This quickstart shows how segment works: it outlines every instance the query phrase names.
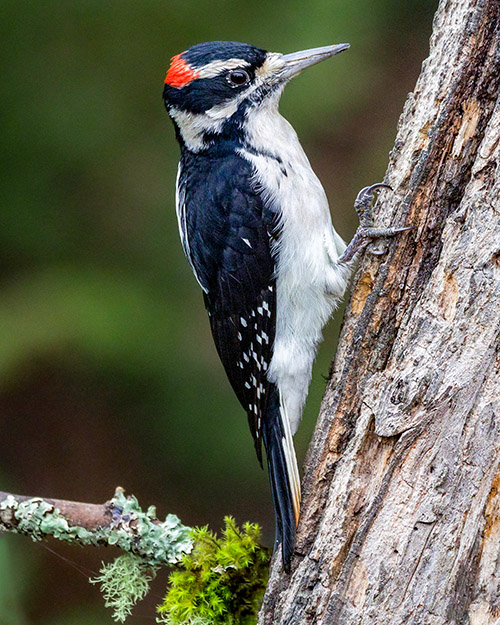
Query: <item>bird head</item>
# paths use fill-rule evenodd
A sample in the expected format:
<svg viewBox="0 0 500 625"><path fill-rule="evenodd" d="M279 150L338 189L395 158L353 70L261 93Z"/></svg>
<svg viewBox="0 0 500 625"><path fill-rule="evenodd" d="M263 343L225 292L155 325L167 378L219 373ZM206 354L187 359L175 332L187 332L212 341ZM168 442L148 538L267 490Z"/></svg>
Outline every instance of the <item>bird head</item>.
<svg viewBox="0 0 500 625"><path fill-rule="evenodd" d="M182 146L194 152L199 152L226 140L237 144L243 133L245 122L252 111L263 106L277 110L280 96L284 87L291 78L297 75L304 69L347 49L350 44L341 44L310 49L290 54L269 52L248 44L218 41L199 44L173 57L165 79L163 96L166 108L175 125L178 139Z"/></svg>

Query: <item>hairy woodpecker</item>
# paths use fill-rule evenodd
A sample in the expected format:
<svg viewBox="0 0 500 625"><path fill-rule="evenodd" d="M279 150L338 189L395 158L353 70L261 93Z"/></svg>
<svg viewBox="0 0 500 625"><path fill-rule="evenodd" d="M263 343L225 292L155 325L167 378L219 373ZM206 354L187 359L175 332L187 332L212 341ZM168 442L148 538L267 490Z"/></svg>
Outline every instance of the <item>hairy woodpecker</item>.
<svg viewBox="0 0 500 625"><path fill-rule="evenodd" d="M377 229L370 226L370 204L375 190L384 184L363 188L355 203L362 223L348 248L333 228L326 195L299 142L293 127L278 113L279 98L287 82L305 68L348 49L348 43L282 55L237 42L207 42L195 46L173 57L165 82L163 99L174 125L181 151L176 190L176 207L182 245L195 276L202 289L215 344L232 387L247 414L257 454L262 465L262 440L266 451L276 522L276 547L281 543L284 568L289 572L300 505L300 482L292 436L298 428L311 377L311 371L323 327L346 289L353 255L375 236L389 236L404 229Z"/></svg>

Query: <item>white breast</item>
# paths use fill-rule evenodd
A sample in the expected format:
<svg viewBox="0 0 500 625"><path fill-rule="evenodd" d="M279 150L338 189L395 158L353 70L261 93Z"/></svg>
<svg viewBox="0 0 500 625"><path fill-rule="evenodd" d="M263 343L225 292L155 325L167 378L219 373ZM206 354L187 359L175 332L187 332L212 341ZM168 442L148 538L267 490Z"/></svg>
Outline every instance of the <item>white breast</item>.
<svg viewBox="0 0 500 625"><path fill-rule="evenodd" d="M323 187L314 173L291 125L279 114L276 103L270 101L269 106L262 106L250 112L246 129L248 141L253 150L242 150L241 154L255 166L257 183L263 194L280 212L282 231L277 251L277 316L274 352L268 374L270 380L277 383L293 434L297 429L310 380L312 366L323 327L345 290L349 269L336 263L345 248L345 244L333 228L326 196Z"/></svg>

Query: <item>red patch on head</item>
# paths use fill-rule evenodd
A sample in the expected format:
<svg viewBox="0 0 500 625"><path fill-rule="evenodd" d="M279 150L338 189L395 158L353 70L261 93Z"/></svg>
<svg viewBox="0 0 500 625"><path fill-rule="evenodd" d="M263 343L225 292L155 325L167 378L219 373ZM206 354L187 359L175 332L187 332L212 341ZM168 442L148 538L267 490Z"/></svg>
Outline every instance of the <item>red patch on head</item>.
<svg viewBox="0 0 500 625"><path fill-rule="evenodd" d="M165 79L165 83L176 88L181 88L191 82L198 77L199 74L191 68L189 64L182 58L182 53L172 57L172 62Z"/></svg>

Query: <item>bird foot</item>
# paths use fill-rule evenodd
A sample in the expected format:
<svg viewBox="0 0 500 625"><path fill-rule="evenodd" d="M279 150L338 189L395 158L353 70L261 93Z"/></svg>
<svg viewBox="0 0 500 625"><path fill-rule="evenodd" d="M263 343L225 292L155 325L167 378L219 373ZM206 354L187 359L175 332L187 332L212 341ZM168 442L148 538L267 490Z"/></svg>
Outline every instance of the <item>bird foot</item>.
<svg viewBox="0 0 500 625"><path fill-rule="evenodd" d="M360 224L353 238L338 261L340 263L347 263L359 252L366 248L373 239L391 237L403 232L413 229L413 226L398 228L393 227L385 228L378 228L373 226L373 203L374 193L381 189L388 189L392 191L390 185L383 183L377 183L370 186L364 187L358 194L355 201L354 206L359 218ZM385 250L374 250L374 255L381 255L385 253Z"/></svg>

